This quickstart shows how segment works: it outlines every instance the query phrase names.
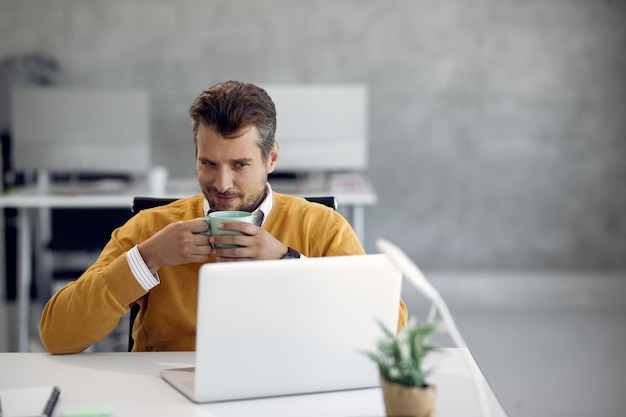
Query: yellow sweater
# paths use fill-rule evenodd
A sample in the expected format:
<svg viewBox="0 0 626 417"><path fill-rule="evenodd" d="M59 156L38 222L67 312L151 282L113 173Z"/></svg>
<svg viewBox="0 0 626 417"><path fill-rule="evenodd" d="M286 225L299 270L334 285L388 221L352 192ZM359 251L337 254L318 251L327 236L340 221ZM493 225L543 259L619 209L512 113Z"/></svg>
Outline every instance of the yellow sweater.
<svg viewBox="0 0 626 417"><path fill-rule="evenodd" d="M137 282L128 265L125 254L131 248L150 237L170 223L182 220L190 220L203 216L203 195L199 194L161 207L142 211L112 233L111 238L94 264L76 281L70 283L51 297L43 310L40 325L41 340L50 352L56 354L80 352L108 335L136 301L142 307L136 319L133 332L135 351L186 351L195 349L195 340L198 274L201 263L163 267L158 272L161 283L148 292ZM273 207L263 227L284 244L309 257L363 254L364 250L347 221L333 209L292 196L273 193ZM407 319L406 307L401 299L398 328L404 327ZM212 255L207 262L216 262ZM237 308L236 300L233 300L233 308Z"/></svg>

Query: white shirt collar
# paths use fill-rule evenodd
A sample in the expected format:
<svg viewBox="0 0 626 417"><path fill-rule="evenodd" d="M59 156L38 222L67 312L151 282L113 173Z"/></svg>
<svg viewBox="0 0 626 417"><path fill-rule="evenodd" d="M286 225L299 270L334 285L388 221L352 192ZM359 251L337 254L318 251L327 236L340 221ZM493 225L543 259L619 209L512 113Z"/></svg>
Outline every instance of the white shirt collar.
<svg viewBox="0 0 626 417"><path fill-rule="evenodd" d="M264 224L273 206L273 201L272 190L270 184L266 182L266 187L267 193L265 199L261 203L257 209L252 213L255 220L255 224L262 227ZM205 197L204 202L204 210L205 216L208 216L210 209L209 203Z"/></svg>

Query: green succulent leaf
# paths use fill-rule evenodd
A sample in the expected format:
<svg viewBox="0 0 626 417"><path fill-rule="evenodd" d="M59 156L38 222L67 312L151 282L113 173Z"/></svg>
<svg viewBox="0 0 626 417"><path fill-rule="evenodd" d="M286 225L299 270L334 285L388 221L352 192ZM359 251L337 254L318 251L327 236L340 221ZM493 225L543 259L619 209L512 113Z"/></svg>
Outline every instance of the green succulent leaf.
<svg viewBox="0 0 626 417"><path fill-rule="evenodd" d="M428 321L419 324L415 321L411 320L403 330L398 333L393 332L379 321L379 325L383 332L383 337L377 342L377 350L373 352L363 352L378 366L381 376L387 381L411 387L421 387L426 385L426 380L433 369L423 369L423 360L429 354L440 349L428 342L431 336L440 331L441 327L438 323Z"/></svg>

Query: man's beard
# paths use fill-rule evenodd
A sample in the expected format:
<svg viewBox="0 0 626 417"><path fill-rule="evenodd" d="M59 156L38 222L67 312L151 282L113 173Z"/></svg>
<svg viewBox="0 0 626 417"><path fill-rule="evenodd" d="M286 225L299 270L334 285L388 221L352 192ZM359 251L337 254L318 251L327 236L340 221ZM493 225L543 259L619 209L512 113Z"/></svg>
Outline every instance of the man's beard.
<svg viewBox="0 0 626 417"><path fill-rule="evenodd" d="M253 198L249 198L242 202L241 206L235 207L225 207L214 200L213 196L216 195L228 198L231 197L241 198L242 197L239 193L231 192L221 193L214 189L209 191L203 190L205 197L209 203L210 209L212 211L234 210L238 211L253 212L257 208L266 196L267 188L264 186L261 192Z"/></svg>

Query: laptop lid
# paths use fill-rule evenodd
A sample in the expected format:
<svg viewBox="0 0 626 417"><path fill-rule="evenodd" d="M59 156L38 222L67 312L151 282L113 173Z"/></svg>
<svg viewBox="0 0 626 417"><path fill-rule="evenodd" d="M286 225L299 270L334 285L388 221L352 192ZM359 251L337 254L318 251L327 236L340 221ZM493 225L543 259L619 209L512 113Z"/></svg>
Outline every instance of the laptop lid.
<svg viewBox="0 0 626 417"><path fill-rule="evenodd" d="M383 254L287 260L205 264L200 269L195 369L163 370L161 376L195 402L209 402L374 387L379 385L377 366L363 354L363 350L373 350L382 333L377 322L381 322L391 329L397 328L402 274Z"/></svg>

